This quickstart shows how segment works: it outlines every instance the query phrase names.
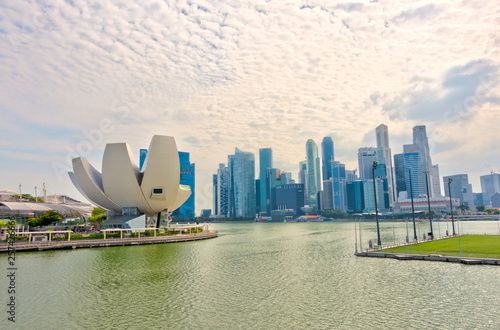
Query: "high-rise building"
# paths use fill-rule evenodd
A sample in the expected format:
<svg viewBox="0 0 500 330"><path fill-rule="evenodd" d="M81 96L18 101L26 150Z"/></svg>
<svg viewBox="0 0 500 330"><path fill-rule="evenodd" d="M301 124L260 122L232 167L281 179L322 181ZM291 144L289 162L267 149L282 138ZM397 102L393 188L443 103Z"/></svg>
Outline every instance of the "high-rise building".
<svg viewBox="0 0 500 330"><path fill-rule="evenodd" d="M302 214L301 208L305 205L305 193L304 184L301 183L297 184L290 184L278 186L275 188L276 194L276 208L279 210L294 210L298 215Z"/></svg>
<svg viewBox="0 0 500 330"><path fill-rule="evenodd" d="M333 209L339 209L345 211L347 210L347 194L346 187L347 183L355 180L355 178L349 181L347 177L347 172L345 168L345 164L343 164L338 161L332 161L332 171L333 205Z"/></svg>
<svg viewBox="0 0 500 330"><path fill-rule="evenodd" d="M315 142L311 138L306 143L306 151L307 173L307 185L308 201L309 205L314 209L318 209L318 202L317 197L318 193L321 189L320 164L318 153L318 148Z"/></svg>
<svg viewBox="0 0 500 330"><path fill-rule="evenodd" d="M228 198L229 192L229 169L224 163L220 163L218 168L216 176L217 184L216 189L217 201L217 213L214 209L214 215L217 215L227 217L229 212L229 202Z"/></svg>
<svg viewBox="0 0 500 330"><path fill-rule="evenodd" d="M483 201L485 206L489 205L491 201L491 197L496 193L500 193L500 174L491 172L493 173L481 176L480 175L481 191L483 195Z"/></svg>
<svg viewBox="0 0 500 330"><path fill-rule="evenodd" d="M404 171L405 175L406 189L408 198L411 198L412 194L415 199L420 195L425 194L426 196L426 190L424 168L424 157L418 146L414 144L409 145L404 145L404 164L405 168ZM410 187L410 173L409 169L411 169L411 190Z"/></svg>
<svg viewBox="0 0 500 330"><path fill-rule="evenodd" d="M365 208L364 191L364 186L363 181L357 180L346 185L347 199L347 211L351 213L362 213Z"/></svg>
<svg viewBox="0 0 500 330"><path fill-rule="evenodd" d="M269 192L266 197L266 201L265 208L261 205L261 210L266 212L268 216L271 215L272 210L276 209L276 192L275 188L281 185L281 173L279 169L272 168L268 168L267 170L265 182L266 188L266 192Z"/></svg>
<svg viewBox="0 0 500 330"><path fill-rule="evenodd" d="M256 212L255 176L255 155L249 152L244 152L237 148L235 150L235 154L230 156L229 158L231 165L229 166L230 176L230 213L232 212L231 208L234 207L234 216L241 217L248 217L255 216Z"/></svg>
<svg viewBox="0 0 500 330"><path fill-rule="evenodd" d="M432 182L432 187L433 197L441 197L440 179L439 170L439 165L437 164L433 165L432 166L431 174Z"/></svg>
<svg viewBox="0 0 500 330"><path fill-rule="evenodd" d="M139 167L142 172L144 164L147 154L147 151L149 150L145 149L140 149L140 162Z"/></svg>
<svg viewBox="0 0 500 330"><path fill-rule="evenodd" d="M331 162L334 161L334 145L333 141L331 137L324 137L321 144L322 152L322 177L323 181L325 181L332 177L332 167Z"/></svg>
<svg viewBox="0 0 500 330"><path fill-rule="evenodd" d="M333 183L332 178L331 176L328 180L324 180L323 183L323 189L321 192L321 209L324 210L330 210L334 208L333 202Z"/></svg>
<svg viewBox="0 0 500 330"><path fill-rule="evenodd" d="M432 182L433 182L432 175L432 164L429 147L427 134L426 133L426 127L427 126L423 125L413 127L413 144L416 145L421 153L422 158L421 160L423 164L420 167L423 172L428 172L428 181L430 185L429 188L430 197L434 196Z"/></svg>
<svg viewBox="0 0 500 330"><path fill-rule="evenodd" d="M262 183L265 183L266 178L268 169L273 167L272 154L272 148L260 148L259 151L259 164L260 194L260 199L258 203L260 212L266 212L267 206L267 198L270 194L270 191L267 191L267 185Z"/></svg>
<svg viewBox="0 0 500 330"><path fill-rule="evenodd" d="M375 204L374 187L373 180L363 180L363 191L364 205L365 207L363 211L365 213L375 213ZM384 195L384 184L383 180L377 179L375 181L375 186L377 201L377 205L378 211L384 210L386 203Z"/></svg>
<svg viewBox="0 0 500 330"><path fill-rule="evenodd" d="M400 192L407 191L406 182L405 166L404 161L404 153L400 153L402 154L395 154L394 157L394 172L396 191L397 198L399 198Z"/></svg>
<svg viewBox="0 0 500 330"><path fill-rule="evenodd" d="M460 198L460 204L468 206L472 209L474 208L474 196L472 190L472 185L469 183L467 174L457 174L459 175L444 176L443 181L445 188L445 196L449 198L449 190L451 190L451 198ZM450 178L453 180L448 188L448 184Z"/></svg>
<svg viewBox="0 0 500 330"><path fill-rule="evenodd" d="M218 215L219 213L219 208L218 210L219 205L218 198L219 198L218 193L218 178L217 174L213 174L213 181L212 187L213 187L212 191L213 201L213 213L214 215Z"/></svg>
<svg viewBox="0 0 500 330"><path fill-rule="evenodd" d="M187 200L176 210L171 215L178 218L193 218L195 215L195 164L190 162L190 154L187 152L183 152L179 151L180 169L180 184L186 185L190 186L191 190L191 194Z"/></svg>
<svg viewBox="0 0 500 330"><path fill-rule="evenodd" d="M358 148L358 162L359 178L362 180L367 180L372 179L372 169L374 161L378 162L379 161L377 153L377 149L372 147Z"/></svg>
<svg viewBox="0 0 500 330"><path fill-rule="evenodd" d="M394 188L393 169L391 151L389 144L388 129L387 125L381 124L376 129L377 150L378 158L379 163L383 162L386 167L386 173L387 183L388 189L389 207L392 207L395 199L394 192Z"/></svg>

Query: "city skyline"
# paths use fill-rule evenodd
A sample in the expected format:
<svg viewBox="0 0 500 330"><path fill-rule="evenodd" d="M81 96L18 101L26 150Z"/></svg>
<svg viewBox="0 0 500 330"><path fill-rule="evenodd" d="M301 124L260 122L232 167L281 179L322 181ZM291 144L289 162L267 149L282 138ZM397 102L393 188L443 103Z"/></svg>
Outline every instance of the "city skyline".
<svg viewBox="0 0 500 330"><path fill-rule="evenodd" d="M357 149L364 147L376 147L375 128L382 123L388 126L392 155L403 153L403 145L412 142L412 126L426 125L432 164L439 164L440 177L467 173L474 192L481 191L480 176L500 170L500 156L496 150L500 109L499 54L496 30L500 4L464 2L325 3L296 1L285 4L244 2L210 4L198 1L163 3L151 1L123 4L120 8L106 1L96 5L83 1L79 3L9 1L0 8L0 110L6 119L1 121L0 190L16 190L21 182L27 194L45 181L53 193L65 194L84 201L67 176L71 158L85 155L94 166L101 163L106 143L128 141L136 158L154 133L175 136L179 149L190 152L191 162L196 164L196 213L212 206L212 174L236 147L257 155L260 148L273 148L273 167L292 173L297 181L297 164L305 159L304 145L309 138L319 144L326 135L332 137L335 147L335 158L349 169L357 168Z"/></svg>

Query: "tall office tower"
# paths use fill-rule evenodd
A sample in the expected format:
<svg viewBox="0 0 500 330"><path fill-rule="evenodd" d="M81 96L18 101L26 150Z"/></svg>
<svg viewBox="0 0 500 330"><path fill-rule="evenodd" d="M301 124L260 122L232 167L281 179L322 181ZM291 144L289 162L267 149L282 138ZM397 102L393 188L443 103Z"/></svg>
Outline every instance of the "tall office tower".
<svg viewBox="0 0 500 330"><path fill-rule="evenodd" d="M363 180L363 194L365 209L364 207L363 213L375 213L375 204L374 187L373 180ZM378 211L385 209L384 184L383 180L375 179L375 186L377 201L377 207Z"/></svg>
<svg viewBox="0 0 500 330"><path fill-rule="evenodd" d="M298 181L299 183L304 185L305 201L305 205L308 205L307 185L307 161L303 161L299 163Z"/></svg>
<svg viewBox="0 0 500 330"><path fill-rule="evenodd" d="M364 191L364 182L360 180L357 180L346 185L347 199L347 208L348 212L353 213L362 213L365 208Z"/></svg>
<svg viewBox="0 0 500 330"><path fill-rule="evenodd" d="M229 200L230 214L234 211L234 216L241 217L248 217L255 216L256 206L255 181L255 158L254 154L235 148L235 154L230 156L229 155L230 187L230 196Z"/></svg>
<svg viewBox="0 0 500 330"><path fill-rule="evenodd" d="M305 193L304 184L301 183L297 184L290 184L278 186L275 188L276 192L276 203L277 209L282 210L287 210L292 209L298 213L296 214L301 216L302 212L301 208L305 205Z"/></svg>
<svg viewBox="0 0 500 330"><path fill-rule="evenodd" d="M373 175L372 174L373 161L378 161L377 149L372 147L358 148L358 158L359 178L362 180L367 180L372 179Z"/></svg>
<svg viewBox="0 0 500 330"><path fill-rule="evenodd" d="M279 169L272 168L268 168L267 170L265 182L266 187L266 191L268 194L266 197L266 202L265 207L261 205L261 210L266 212L269 217L272 210L276 209L276 195L275 197L276 192L275 188L281 184L281 173Z"/></svg>
<svg viewBox="0 0 500 330"><path fill-rule="evenodd" d="M139 168L142 172L144 164L147 154L147 151L149 150L145 149L140 149L140 161Z"/></svg>
<svg viewBox="0 0 500 330"><path fill-rule="evenodd" d="M321 189L320 164L318 153L318 149L316 144L311 138L306 143L306 151L307 173L307 189L309 206L310 206L314 209L318 210L318 204L317 197L318 193Z"/></svg>
<svg viewBox="0 0 500 330"><path fill-rule="evenodd" d="M432 185L433 197L441 197L440 180L439 170L439 166L437 163L436 165L432 165L431 175L432 181Z"/></svg>
<svg viewBox="0 0 500 330"><path fill-rule="evenodd" d="M331 137L324 137L321 144L322 152L322 177L323 181L325 181L332 177L332 167L331 162L334 161L334 145L333 141Z"/></svg>
<svg viewBox="0 0 500 330"><path fill-rule="evenodd" d="M224 165L226 164L220 163L217 172L217 197L218 195L217 202L217 213L213 213L216 215L221 215L226 217L228 216L229 208L228 196L229 192L229 168Z"/></svg>
<svg viewBox="0 0 500 330"><path fill-rule="evenodd" d="M483 195L483 199L484 205L489 205L491 201L491 197L496 193L500 193L500 174L491 172L493 173L481 176L480 175L481 191Z"/></svg>
<svg viewBox="0 0 500 330"><path fill-rule="evenodd" d="M324 210L330 210L334 208L333 202L333 180L330 176L330 179L326 180L323 181L323 189L321 192L321 209Z"/></svg>
<svg viewBox="0 0 500 330"><path fill-rule="evenodd" d="M191 194L187 200L176 210L171 215L178 218L193 218L195 215L195 164L190 162L190 154L187 152L183 152L179 151L180 169L180 184L189 185L191 189Z"/></svg>
<svg viewBox="0 0 500 330"><path fill-rule="evenodd" d="M350 183L355 181L358 180L358 177L356 173L357 170L356 169L354 170L346 170L346 177L347 183Z"/></svg>
<svg viewBox="0 0 500 330"><path fill-rule="evenodd" d="M272 148L260 148L259 151L259 168L260 190L260 203L259 201L260 208L260 212L266 212L267 206L267 197L270 193L270 191L267 191L267 186L265 182L267 174L267 169L272 168Z"/></svg>
<svg viewBox="0 0 500 330"><path fill-rule="evenodd" d="M406 182L405 166L404 159L404 153L400 153L402 154L395 154L394 157L394 172L396 191L396 198L400 198L399 197L400 192L407 191Z"/></svg>
<svg viewBox="0 0 500 330"><path fill-rule="evenodd" d="M282 171L281 174L281 183L282 185L286 184L290 184L292 180L292 177L291 172L286 172Z"/></svg>
<svg viewBox="0 0 500 330"><path fill-rule="evenodd" d="M386 174L389 198L389 207L392 207L395 199L394 192L394 188L393 169L391 151L389 144L388 129L387 125L381 124L376 129L377 150L378 156L378 163L382 162L385 163L386 169Z"/></svg>
<svg viewBox="0 0 500 330"><path fill-rule="evenodd" d="M472 190L472 185L468 181L468 174L457 174L459 175L444 176L443 181L445 188L445 196L449 198L449 190L451 190L451 198L460 198L460 204L468 206L472 209L474 208L474 196ZM448 184L450 177L452 181L449 188Z"/></svg>
<svg viewBox="0 0 500 330"><path fill-rule="evenodd" d="M339 209L345 211L347 210L347 197L346 184L348 183L347 174L348 171L345 170L345 164L343 164L338 161L332 161L332 171L333 205L333 209ZM351 178L353 182L356 178Z"/></svg>
<svg viewBox="0 0 500 330"><path fill-rule="evenodd" d="M213 174L213 183L212 187L213 187L212 191L213 201L213 213L214 215L218 215L219 214L218 205L219 205L218 200L218 178L217 174Z"/></svg>
<svg viewBox="0 0 500 330"><path fill-rule="evenodd" d="M414 144L409 145L404 145L404 168L406 187L407 195L410 199L413 193L413 198L418 198L422 194L427 194L426 189L424 169L424 157L418 146ZM411 190L410 185L409 169L411 168Z"/></svg>
<svg viewBox="0 0 500 330"><path fill-rule="evenodd" d="M432 164L429 147L428 140L426 132L426 128L424 124L413 128L413 144L417 146L420 151L422 155L423 159L422 171L428 172L429 187L430 197L434 196L432 189Z"/></svg>

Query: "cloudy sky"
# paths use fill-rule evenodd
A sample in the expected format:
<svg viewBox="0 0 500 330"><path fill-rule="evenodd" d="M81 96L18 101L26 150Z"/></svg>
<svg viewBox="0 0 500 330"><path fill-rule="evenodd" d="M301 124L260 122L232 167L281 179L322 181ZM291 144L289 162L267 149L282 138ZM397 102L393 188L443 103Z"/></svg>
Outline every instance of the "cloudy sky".
<svg viewBox="0 0 500 330"><path fill-rule="evenodd" d="M258 166L258 148L273 147L275 167L292 172L297 180L298 162L305 158L305 142L312 137L319 146L324 136L333 136L336 158L352 169L357 168L357 148L376 145L374 129L381 123L388 124L393 155L402 151L402 145L412 142L412 126L427 125L432 161L440 165L441 175L468 173L475 192L480 192L479 176L500 169L499 142L500 82L500 2L479 0L417 1L261 1L231 0L205 1L9 0L0 3L0 190L17 190L20 182L25 193L34 193L34 187L46 182L50 193L67 194L83 200L66 175L72 157L84 155L99 169L105 143L128 142L138 159L139 148L147 148L153 134L175 136L179 150L188 151L196 165L196 209L211 208L211 175L235 148L255 153Z"/></svg>

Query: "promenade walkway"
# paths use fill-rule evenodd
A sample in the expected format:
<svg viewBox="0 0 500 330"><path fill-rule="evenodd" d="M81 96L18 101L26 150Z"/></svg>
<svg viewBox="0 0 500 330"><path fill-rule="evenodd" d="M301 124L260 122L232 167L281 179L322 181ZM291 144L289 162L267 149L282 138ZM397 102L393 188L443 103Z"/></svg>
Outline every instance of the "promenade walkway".
<svg viewBox="0 0 500 330"><path fill-rule="evenodd" d="M181 242L201 240L218 237L218 232L214 231L205 231L200 233L171 235L151 237L119 238L95 239L84 239L68 241L36 242L17 242L13 245L16 252L27 251L37 251L63 249L92 248L97 247L125 246L134 245L155 244L159 244ZM8 252L9 246L6 242L5 243L0 244L0 253Z"/></svg>

